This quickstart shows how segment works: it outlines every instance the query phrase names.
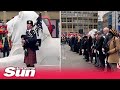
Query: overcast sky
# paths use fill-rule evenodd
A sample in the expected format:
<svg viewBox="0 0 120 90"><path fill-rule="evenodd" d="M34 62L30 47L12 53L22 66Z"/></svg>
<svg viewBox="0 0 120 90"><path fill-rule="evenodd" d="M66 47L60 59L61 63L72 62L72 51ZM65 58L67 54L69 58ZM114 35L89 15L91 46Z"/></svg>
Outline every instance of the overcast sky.
<svg viewBox="0 0 120 90"><path fill-rule="evenodd" d="M103 20L102 17L105 13L110 12L108 11L98 11L98 15L99 15L101 20Z"/></svg>

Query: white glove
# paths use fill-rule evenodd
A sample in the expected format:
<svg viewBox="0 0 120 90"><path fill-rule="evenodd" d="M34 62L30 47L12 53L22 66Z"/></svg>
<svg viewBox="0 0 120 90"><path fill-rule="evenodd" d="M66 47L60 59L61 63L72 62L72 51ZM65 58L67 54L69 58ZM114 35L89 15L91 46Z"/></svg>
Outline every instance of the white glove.
<svg viewBox="0 0 120 90"><path fill-rule="evenodd" d="M105 51L103 47L102 50L103 53Z"/></svg>
<svg viewBox="0 0 120 90"><path fill-rule="evenodd" d="M96 53L96 49L94 49L94 53Z"/></svg>
<svg viewBox="0 0 120 90"><path fill-rule="evenodd" d="M96 52L99 54L99 51Z"/></svg>

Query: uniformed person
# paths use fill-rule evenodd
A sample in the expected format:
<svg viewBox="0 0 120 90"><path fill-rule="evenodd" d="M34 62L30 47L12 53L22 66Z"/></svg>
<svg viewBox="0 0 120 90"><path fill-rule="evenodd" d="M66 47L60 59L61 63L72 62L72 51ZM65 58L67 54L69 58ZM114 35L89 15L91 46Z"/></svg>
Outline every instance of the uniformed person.
<svg viewBox="0 0 120 90"><path fill-rule="evenodd" d="M34 63L35 65L37 63L36 56L36 50L38 50L38 46L39 44L37 42L36 32L33 30L33 21L29 20L27 22L27 28L26 35L23 35L21 36L24 49L25 53L24 62L25 63L27 67L34 67Z"/></svg>

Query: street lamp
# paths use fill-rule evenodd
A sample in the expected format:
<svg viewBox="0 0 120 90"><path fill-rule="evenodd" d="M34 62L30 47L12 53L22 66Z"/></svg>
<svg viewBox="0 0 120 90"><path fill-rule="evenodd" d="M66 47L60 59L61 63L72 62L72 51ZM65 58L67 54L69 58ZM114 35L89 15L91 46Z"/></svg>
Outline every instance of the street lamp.
<svg viewBox="0 0 120 90"><path fill-rule="evenodd" d="M6 11L3 11L3 20L5 24L6 22Z"/></svg>

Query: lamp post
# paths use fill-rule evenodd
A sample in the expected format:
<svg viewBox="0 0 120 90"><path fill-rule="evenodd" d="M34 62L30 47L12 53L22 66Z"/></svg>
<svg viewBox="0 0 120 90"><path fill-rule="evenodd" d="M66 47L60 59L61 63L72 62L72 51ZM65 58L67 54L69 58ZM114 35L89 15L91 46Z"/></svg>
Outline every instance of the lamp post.
<svg viewBox="0 0 120 90"><path fill-rule="evenodd" d="M5 24L6 22L6 11L3 11L3 20Z"/></svg>

